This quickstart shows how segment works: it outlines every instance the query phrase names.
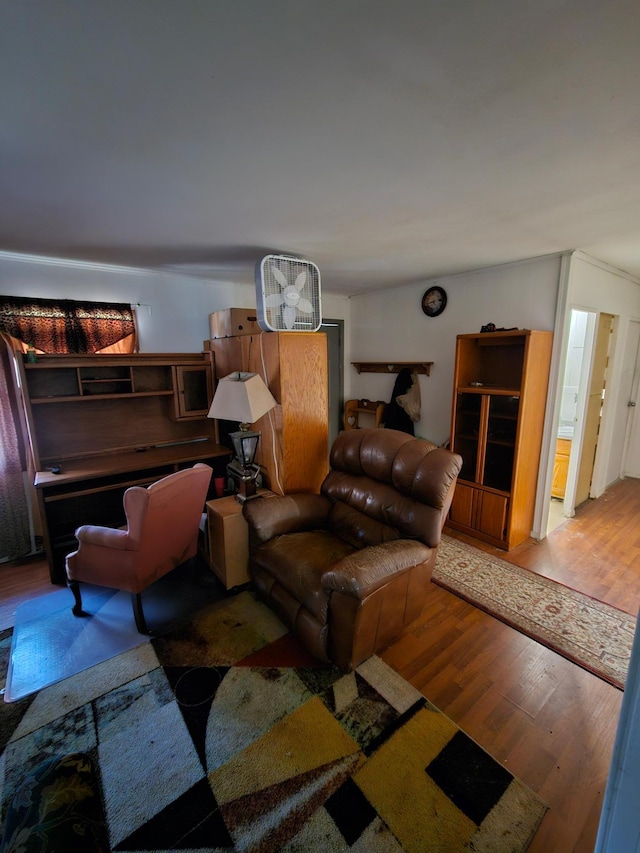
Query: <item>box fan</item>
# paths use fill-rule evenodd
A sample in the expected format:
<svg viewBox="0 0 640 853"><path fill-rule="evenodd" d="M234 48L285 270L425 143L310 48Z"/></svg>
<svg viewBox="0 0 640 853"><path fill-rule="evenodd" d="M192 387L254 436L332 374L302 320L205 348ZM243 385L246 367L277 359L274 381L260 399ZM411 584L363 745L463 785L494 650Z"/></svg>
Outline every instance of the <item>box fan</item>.
<svg viewBox="0 0 640 853"><path fill-rule="evenodd" d="M321 281L319 268L310 261L279 255L266 255L256 266L256 296L258 324L266 331L304 331L317 332L321 325Z"/></svg>

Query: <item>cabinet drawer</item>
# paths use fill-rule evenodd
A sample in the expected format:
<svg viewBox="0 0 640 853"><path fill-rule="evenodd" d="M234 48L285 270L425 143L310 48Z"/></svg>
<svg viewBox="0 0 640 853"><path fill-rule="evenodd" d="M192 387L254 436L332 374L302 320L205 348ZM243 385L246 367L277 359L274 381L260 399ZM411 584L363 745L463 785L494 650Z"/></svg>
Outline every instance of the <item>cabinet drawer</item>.
<svg viewBox="0 0 640 853"><path fill-rule="evenodd" d="M509 498L505 496L486 491L458 482L451 507L449 520L452 525L459 529L465 529L470 533L482 534L492 540L505 541L507 517Z"/></svg>
<svg viewBox="0 0 640 853"><path fill-rule="evenodd" d="M474 497L477 490L458 481L455 490L450 511L450 519L453 521L470 528L474 526L473 522L474 516Z"/></svg>
<svg viewBox="0 0 640 853"><path fill-rule="evenodd" d="M488 492L478 492L478 504L476 516L476 527L480 532L497 539L504 540L506 531L506 518L507 514L508 498Z"/></svg>

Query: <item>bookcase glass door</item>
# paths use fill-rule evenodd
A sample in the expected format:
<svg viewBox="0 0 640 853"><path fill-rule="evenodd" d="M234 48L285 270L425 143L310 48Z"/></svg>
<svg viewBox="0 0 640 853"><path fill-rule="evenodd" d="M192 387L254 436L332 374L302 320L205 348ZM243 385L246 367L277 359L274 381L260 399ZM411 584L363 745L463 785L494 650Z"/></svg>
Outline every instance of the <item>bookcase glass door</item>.
<svg viewBox="0 0 640 853"><path fill-rule="evenodd" d="M458 479L475 482L477 475L481 422L482 395L470 393L458 393L454 439L455 452L461 455L463 463Z"/></svg>
<svg viewBox="0 0 640 853"><path fill-rule="evenodd" d="M507 492L511 490L515 453L519 403L519 396L499 396L489 395L488 402L487 436L482 484L488 487Z"/></svg>

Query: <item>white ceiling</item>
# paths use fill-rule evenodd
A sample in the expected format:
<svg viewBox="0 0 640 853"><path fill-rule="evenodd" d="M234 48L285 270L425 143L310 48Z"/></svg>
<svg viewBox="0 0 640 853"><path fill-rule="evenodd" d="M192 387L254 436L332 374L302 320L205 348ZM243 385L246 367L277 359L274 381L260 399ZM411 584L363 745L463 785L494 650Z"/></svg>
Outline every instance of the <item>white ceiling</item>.
<svg viewBox="0 0 640 853"><path fill-rule="evenodd" d="M226 281L253 282L253 264L269 250L300 255L319 264L325 291L346 294L402 285L453 272L576 248L640 276L640 3L636 0L281 0L2 0L0 7L0 249L74 259L177 269Z"/></svg>

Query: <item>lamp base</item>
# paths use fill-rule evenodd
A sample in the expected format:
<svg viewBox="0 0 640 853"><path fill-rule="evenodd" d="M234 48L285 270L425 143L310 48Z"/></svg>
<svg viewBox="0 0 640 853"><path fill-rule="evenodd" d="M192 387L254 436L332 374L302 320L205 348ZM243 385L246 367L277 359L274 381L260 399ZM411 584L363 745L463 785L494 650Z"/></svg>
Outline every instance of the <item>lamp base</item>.
<svg viewBox="0 0 640 853"><path fill-rule="evenodd" d="M258 465L254 464L246 468L241 465L237 460L233 460L227 467L227 475L230 489L235 492L236 499L240 504L260 496L257 495L258 480L260 476L260 469Z"/></svg>

